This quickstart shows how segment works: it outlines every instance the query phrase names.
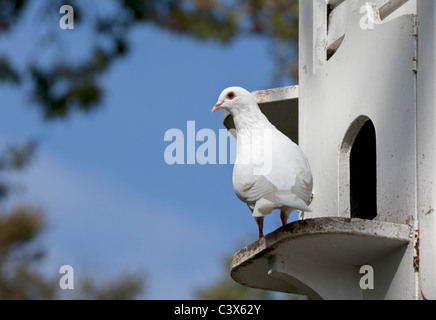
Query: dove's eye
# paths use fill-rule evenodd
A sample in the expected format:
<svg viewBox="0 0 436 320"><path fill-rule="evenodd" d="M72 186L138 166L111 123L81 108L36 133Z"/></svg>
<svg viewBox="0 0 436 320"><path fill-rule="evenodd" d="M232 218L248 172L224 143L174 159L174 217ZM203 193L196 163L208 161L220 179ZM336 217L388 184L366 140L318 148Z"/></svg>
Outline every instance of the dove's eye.
<svg viewBox="0 0 436 320"><path fill-rule="evenodd" d="M230 92L227 94L227 98L230 100L234 99L236 96L234 92Z"/></svg>

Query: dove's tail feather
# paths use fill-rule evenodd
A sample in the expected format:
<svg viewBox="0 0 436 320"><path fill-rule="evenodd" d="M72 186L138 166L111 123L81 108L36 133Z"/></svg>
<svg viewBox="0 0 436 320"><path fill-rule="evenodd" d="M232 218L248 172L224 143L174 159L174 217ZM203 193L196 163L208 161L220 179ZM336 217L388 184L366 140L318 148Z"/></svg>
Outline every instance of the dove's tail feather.
<svg viewBox="0 0 436 320"><path fill-rule="evenodd" d="M269 214L275 209L278 207L276 203L264 197L264 198L259 199L256 203L253 213L254 218L255 217L262 217Z"/></svg>
<svg viewBox="0 0 436 320"><path fill-rule="evenodd" d="M295 210L311 212L311 209L307 206L306 202L290 191L277 191L277 192L269 194L263 197L257 201L253 213L253 217L262 217L271 213L275 209L282 208L286 207L289 212Z"/></svg>
<svg viewBox="0 0 436 320"><path fill-rule="evenodd" d="M296 195L289 191L278 191L275 196L276 196L277 201L283 204L296 210L306 211L311 212L311 210L307 205L305 201Z"/></svg>

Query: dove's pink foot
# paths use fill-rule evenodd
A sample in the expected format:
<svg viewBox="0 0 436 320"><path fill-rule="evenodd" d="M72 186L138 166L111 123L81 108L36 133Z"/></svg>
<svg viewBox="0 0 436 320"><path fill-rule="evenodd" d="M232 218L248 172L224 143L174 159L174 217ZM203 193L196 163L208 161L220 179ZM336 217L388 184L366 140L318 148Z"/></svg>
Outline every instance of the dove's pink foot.
<svg viewBox="0 0 436 320"><path fill-rule="evenodd" d="M259 217L255 218L255 219L258 225L259 235L259 239L264 237L263 232L263 227L264 217Z"/></svg>
<svg viewBox="0 0 436 320"><path fill-rule="evenodd" d="M285 226L287 224L288 216L284 210L281 210L280 214L281 222L282 220L282 225Z"/></svg>

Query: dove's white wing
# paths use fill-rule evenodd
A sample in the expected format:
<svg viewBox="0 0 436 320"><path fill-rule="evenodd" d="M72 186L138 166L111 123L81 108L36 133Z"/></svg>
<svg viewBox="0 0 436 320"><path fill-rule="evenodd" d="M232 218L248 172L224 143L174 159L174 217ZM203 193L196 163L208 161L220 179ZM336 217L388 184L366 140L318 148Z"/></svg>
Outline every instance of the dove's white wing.
<svg viewBox="0 0 436 320"><path fill-rule="evenodd" d="M275 131L273 145L273 164L271 172L267 177L269 181L276 186L279 190L290 191L296 195L307 203L311 197L313 184L311 170L307 158L302 152L299 146L293 142L278 130Z"/></svg>
<svg viewBox="0 0 436 320"><path fill-rule="evenodd" d="M233 178L234 189L239 199L246 203L253 212L256 201L268 194L273 193L277 191L277 187L270 182L265 176L250 176L253 178L249 180L244 180L242 174L237 174L238 170L234 170L234 180ZM240 171L242 169L239 167Z"/></svg>
<svg viewBox="0 0 436 320"><path fill-rule="evenodd" d="M298 196L308 204L310 197L311 199L313 184L312 176L310 172L310 168L307 170L300 170L296 173L296 177L295 184L292 188L291 191Z"/></svg>
<svg viewBox="0 0 436 320"><path fill-rule="evenodd" d="M271 183L265 176L259 176L259 177L253 185L246 191L247 196L247 202L254 202L268 194L276 192L278 190L276 186Z"/></svg>

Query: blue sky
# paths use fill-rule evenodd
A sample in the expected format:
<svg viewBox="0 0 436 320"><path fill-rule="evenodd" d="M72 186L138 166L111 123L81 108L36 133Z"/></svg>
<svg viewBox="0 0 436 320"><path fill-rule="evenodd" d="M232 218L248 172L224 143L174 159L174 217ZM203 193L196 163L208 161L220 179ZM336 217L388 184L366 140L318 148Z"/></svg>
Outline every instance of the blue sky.
<svg viewBox="0 0 436 320"><path fill-rule="evenodd" d="M224 258L257 238L257 226L248 208L236 198L232 185L232 165L168 165L164 160L164 150L171 143L163 141L166 130L177 128L186 133L187 121L195 121L196 131L205 128L212 129L218 135L218 130L223 129L221 112L209 113L221 91L228 86L239 85L251 91L271 87L274 63L267 39L243 37L226 46L211 42L200 42L187 37L181 37L150 26L135 28L130 37L132 50L128 56L115 64L103 78L106 90L105 100L100 109L88 115L74 114L65 121L45 123L25 92L10 86L0 86L0 148L9 143L31 138L39 142L37 154L30 167L24 172L10 178L26 187L24 191L16 193L6 205L10 206L20 203L39 206L47 213L48 229L42 241L50 254L41 272L56 278L61 264L73 265L76 279L80 279L81 273L94 276L96 280L116 276L123 272L142 272L146 275L145 299L191 299L195 290L204 287L221 277L225 269ZM36 41L39 30L28 18L12 35L0 37L0 52L13 52L16 63L28 59L37 46ZM80 30L61 30L58 24L61 15L52 20L54 32L75 50L65 50L74 60L89 43L89 36ZM280 218L276 214L266 218L265 232L270 232L279 226ZM105 9L101 1L93 10ZM49 55L60 54L52 50Z"/></svg>

